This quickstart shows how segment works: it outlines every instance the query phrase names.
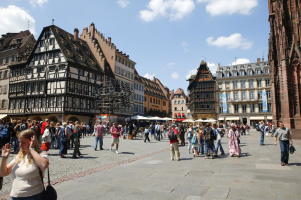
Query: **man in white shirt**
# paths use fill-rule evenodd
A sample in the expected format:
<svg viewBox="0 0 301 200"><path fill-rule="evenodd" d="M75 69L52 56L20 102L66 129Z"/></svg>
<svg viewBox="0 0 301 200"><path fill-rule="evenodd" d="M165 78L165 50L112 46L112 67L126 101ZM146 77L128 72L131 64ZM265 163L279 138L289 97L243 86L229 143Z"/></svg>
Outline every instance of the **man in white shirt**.
<svg viewBox="0 0 301 200"><path fill-rule="evenodd" d="M161 128L160 123L157 123L155 127L156 139L156 141L160 141L160 132Z"/></svg>

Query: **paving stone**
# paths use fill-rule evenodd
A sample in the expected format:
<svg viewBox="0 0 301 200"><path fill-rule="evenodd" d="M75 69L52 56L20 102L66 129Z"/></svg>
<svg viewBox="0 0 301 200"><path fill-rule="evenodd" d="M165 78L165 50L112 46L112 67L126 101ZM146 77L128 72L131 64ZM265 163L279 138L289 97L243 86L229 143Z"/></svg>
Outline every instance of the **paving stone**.
<svg viewBox="0 0 301 200"><path fill-rule="evenodd" d="M230 188L228 187L210 187L205 194L205 197L217 198L218 197L227 198L228 194L230 190Z"/></svg>
<svg viewBox="0 0 301 200"><path fill-rule="evenodd" d="M249 188L251 189L245 189L231 188L231 189L228 196L229 199L258 199L273 200L277 199L277 195L276 192L269 191L263 190L256 190Z"/></svg>
<svg viewBox="0 0 301 200"><path fill-rule="evenodd" d="M300 200L300 195L298 194L290 193L292 192L277 191L277 195L279 200L289 200L287 199L292 200Z"/></svg>

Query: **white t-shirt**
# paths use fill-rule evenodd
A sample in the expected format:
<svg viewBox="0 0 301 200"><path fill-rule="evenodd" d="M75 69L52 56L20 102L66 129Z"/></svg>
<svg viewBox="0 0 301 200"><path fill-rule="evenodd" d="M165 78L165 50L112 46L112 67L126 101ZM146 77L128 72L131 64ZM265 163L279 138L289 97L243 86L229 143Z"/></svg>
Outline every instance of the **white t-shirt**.
<svg viewBox="0 0 301 200"><path fill-rule="evenodd" d="M50 133L49 129L45 129L45 130L42 137L46 137L46 141L42 141L42 143L47 143L51 141L50 134Z"/></svg>
<svg viewBox="0 0 301 200"><path fill-rule="evenodd" d="M35 161L34 161L30 164L27 166L25 166L28 160L28 155L26 155L20 163L17 163L18 159L18 156L11 161L10 164L15 164L12 170L13 181L12 188L10 196L13 197L27 197L35 195L40 193L44 190L40 176L38 167ZM45 157L48 161L49 160L47 152L42 151L40 154L44 159ZM43 173L44 175L44 171L42 171Z"/></svg>

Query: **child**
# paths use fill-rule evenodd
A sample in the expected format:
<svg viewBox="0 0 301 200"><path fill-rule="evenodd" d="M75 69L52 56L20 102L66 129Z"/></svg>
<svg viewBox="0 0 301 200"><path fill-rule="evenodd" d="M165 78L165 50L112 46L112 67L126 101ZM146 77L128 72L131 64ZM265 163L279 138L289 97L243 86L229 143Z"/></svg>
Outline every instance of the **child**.
<svg viewBox="0 0 301 200"><path fill-rule="evenodd" d="M145 133L145 138L144 142L146 142L147 139L150 143L149 135L150 129L149 131L149 126L146 126L144 133Z"/></svg>
<svg viewBox="0 0 301 200"><path fill-rule="evenodd" d="M195 131L192 139L192 148L194 153L193 157L194 155L194 157L199 154L198 150L199 144L199 129L197 129L196 132Z"/></svg>

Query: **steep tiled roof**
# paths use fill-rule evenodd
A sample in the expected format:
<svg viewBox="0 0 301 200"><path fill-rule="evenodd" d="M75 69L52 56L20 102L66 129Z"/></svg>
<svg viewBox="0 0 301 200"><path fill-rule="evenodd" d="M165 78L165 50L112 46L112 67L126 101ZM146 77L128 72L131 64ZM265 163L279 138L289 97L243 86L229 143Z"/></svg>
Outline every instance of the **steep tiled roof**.
<svg viewBox="0 0 301 200"><path fill-rule="evenodd" d="M146 78L140 76L140 77L142 81L143 83L144 81L144 92L147 94L168 100L165 96L158 83L156 83Z"/></svg>
<svg viewBox="0 0 301 200"><path fill-rule="evenodd" d="M201 66L205 66L209 74L209 75L214 82L216 79L217 78L213 76L209 68L208 67L207 63L203 60L202 61L200 65L197 70L197 74L196 75L192 75L188 80L189 80L193 79L192 80L189 84L188 88L190 88L191 84L192 85L196 78L198 73L199 73L199 71L201 67Z"/></svg>
<svg viewBox="0 0 301 200"><path fill-rule="evenodd" d="M81 65L88 68L104 73L94 56L92 52L90 50L86 42L86 41L83 40L79 38L78 41L74 40L74 35L73 35L58 27L54 25L49 26L49 27L54 35L60 47L62 52L65 56L68 62L69 62ZM71 51L73 55L73 56L68 55ZM63 43L66 42L66 44Z"/></svg>
<svg viewBox="0 0 301 200"><path fill-rule="evenodd" d="M2 45L0 47L0 52L3 51L7 51L7 50L20 48L26 45L28 41L31 37L34 39L33 35L31 34L29 30L25 30L27 31L22 31L19 33L9 33L1 35L4 36L0 38L0 40L2 43Z"/></svg>

